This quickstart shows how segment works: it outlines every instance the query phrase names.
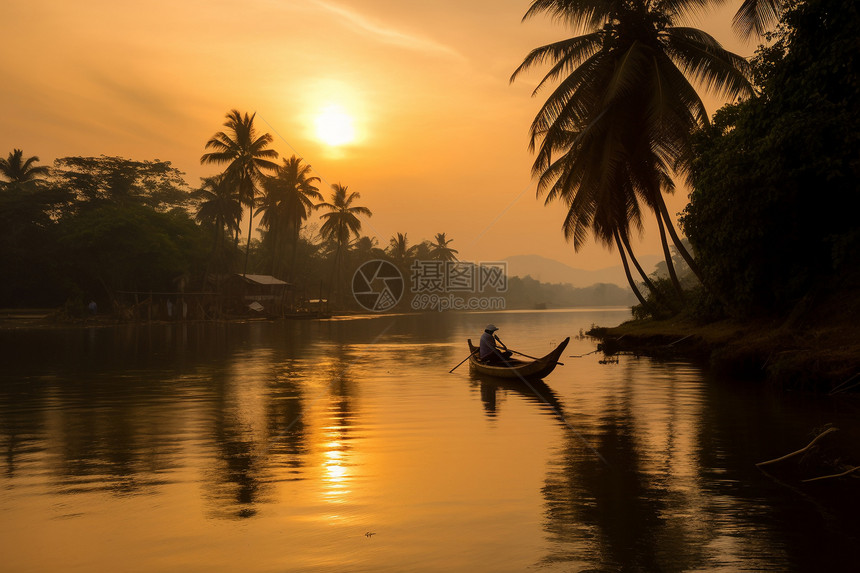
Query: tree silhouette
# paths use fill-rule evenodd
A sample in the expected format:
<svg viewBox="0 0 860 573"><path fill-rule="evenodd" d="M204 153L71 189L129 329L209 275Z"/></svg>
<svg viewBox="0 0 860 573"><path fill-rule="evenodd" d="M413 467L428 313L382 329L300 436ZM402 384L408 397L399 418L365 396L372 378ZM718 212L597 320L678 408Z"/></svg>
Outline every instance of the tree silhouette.
<svg viewBox="0 0 860 573"><path fill-rule="evenodd" d="M747 38L753 35L763 36L773 24L778 21L785 5L785 0L744 0L733 19L733 27L738 34Z"/></svg>
<svg viewBox="0 0 860 573"><path fill-rule="evenodd" d="M361 222L358 215L372 216L372 212L367 207L353 205L353 201L360 198L358 191L347 194L348 188L340 184L333 184L332 203L322 202L315 207L329 211L320 215L323 222L320 228L320 233L324 239L333 242L336 246L333 275L333 285L338 284L342 265L344 252L353 236L358 237L361 229Z"/></svg>
<svg viewBox="0 0 860 573"><path fill-rule="evenodd" d="M414 256L418 249L418 245L409 246L409 242L406 233L396 233L389 241L389 246L387 250L388 254L399 264L405 263L410 258Z"/></svg>
<svg viewBox="0 0 860 573"><path fill-rule="evenodd" d="M448 246L454 239L447 239L446 233L437 233L434 238L434 242L430 244L430 255L431 259L441 261L456 261L457 257L458 251Z"/></svg>
<svg viewBox="0 0 860 573"><path fill-rule="evenodd" d="M323 199L314 183L321 181L318 177L310 176L311 166L304 163L294 155L288 159L284 158L274 177L267 178L263 185L264 193L259 202L257 214L262 213L261 226L270 230L273 249L273 275L279 276L287 244L292 248L290 275L294 274L297 245L302 224L316 207L313 201Z"/></svg>
<svg viewBox="0 0 860 573"><path fill-rule="evenodd" d="M234 108L226 115L227 120L223 125L228 128L227 132L222 131L217 133L206 143L205 148L214 150L201 156L201 164L227 164L224 174L225 180L237 190L240 201L250 209L249 217L248 238L243 274L247 273L247 269L253 225L253 209L258 189L265 177L264 171L277 171L278 165L270 160L278 158L278 154L275 150L266 148L274 140L269 133L258 136L253 123L256 114L249 115L246 111L244 116Z"/></svg>
<svg viewBox="0 0 860 573"><path fill-rule="evenodd" d="M34 165L40 160L37 156L34 156L24 159L22 150L17 148L10 152L6 159L0 158L0 174L7 179L9 184L20 186L28 186L41 181L49 174L49 168L46 166L38 166Z"/></svg>
<svg viewBox="0 0 860 573"><path fill-rule="evenodd" d="M233 188L222 174L202 179L201 188L197 191L197 195L201 200L198 206L195 219L200 223L212 226L213 232L213 245L209 260L219 260L219 253L226 237L232 233L238 234L242 211L242 206Z"/></svg>
<svg viewBox="0 0 860 573"><path fill-rule="evenodd" d="M530 148L537 153L532 172L539 177L538 191L548 202L561 199L569 209L562 230L578 251L590 234L607 244L619 244L630 235L631 228L639 228L640 202L654 213L692 269L696 270L695 263L676 233L661 193L674 191L671 172L686 172L690 151L690 132L708 123L707 111L690 79L730 97L751 93L746 60L722 48L714 38L697 29L675 25L687 13L703 4L703 0L678 0L674 2L569 0L534 0L524 18L544 13L583 30L585 34L533 49L511 77L512 81L531 67L546 63L552 65L533 93L557 83L532 123ZM663 233L664 252L671 263L667 240Z"/></svg>

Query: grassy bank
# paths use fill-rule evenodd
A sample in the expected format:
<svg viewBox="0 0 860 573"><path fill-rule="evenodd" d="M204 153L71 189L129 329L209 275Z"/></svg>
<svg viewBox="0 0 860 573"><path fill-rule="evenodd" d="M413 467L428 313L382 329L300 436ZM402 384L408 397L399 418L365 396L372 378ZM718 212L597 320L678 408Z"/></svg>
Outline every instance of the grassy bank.
<svg viewBox="0 0 860 573"><path fill-rule="evenodd" d="M701 361L717 371L744 378L767 381L784 387L828 392L860 389L860 290L854 288L830 293L821 293L798 304L789 316L773 319L737 320L727 319L702 325L685 316L662 320L649 319L629 321L615 327L597 327L588 333L601 341L601 348L608 353L629 352L663 358Z"/></svg>

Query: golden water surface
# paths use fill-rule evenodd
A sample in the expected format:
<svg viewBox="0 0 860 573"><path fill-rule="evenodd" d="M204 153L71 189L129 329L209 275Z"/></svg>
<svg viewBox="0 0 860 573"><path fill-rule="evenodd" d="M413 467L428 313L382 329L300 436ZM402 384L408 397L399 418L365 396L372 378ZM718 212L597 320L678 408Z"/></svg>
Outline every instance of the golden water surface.
<svg viewBox="0 0 860 573"><path fill-rule="evenodd" d="M706 374L699 366L624 356L608 364L591 339L576 336L593 324L617 324L629 316L621 308L562 311L365 316L339 320L170 325L1 333L3 369L0 379L0 560L2 572L65 571L630 571L836 570L857 548L856 501L846 506L766 475L753 464L801 447L817 425L830 422L855 432L856 405L779 393ZM560 365L543 383L499 382L469 374L468 363L449 373L467 354L466 338L477 340L487 322L494 322L507 346L533 356L544 355L566 336L573 336Z"/></svg>

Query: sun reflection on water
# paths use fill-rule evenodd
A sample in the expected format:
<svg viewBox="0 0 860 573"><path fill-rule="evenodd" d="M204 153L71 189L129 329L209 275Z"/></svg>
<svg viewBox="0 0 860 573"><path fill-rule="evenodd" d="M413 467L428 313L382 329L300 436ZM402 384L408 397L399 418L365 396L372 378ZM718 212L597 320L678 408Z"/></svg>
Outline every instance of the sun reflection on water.
<svg viewBox="0 0 860 573"><path fill-rule="evenodd" d="M326 443L323 455L323 474L322 479L323 489L322 498L329 503L345 503L351 491L349 485L351 474L346 458L346 454L344 446L341 441L333 440Z"/></svg>

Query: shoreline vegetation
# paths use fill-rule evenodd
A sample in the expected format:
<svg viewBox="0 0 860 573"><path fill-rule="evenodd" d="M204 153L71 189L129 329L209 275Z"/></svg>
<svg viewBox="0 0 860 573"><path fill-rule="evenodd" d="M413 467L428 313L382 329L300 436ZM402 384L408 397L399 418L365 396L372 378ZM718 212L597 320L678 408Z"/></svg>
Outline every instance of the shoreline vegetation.
<svg viewBox="0 0 860 573"><path fill-rule="evenodd" d="M725 51L716 40L700 30L675 25L694 3L623 3L592 4L550 0L534 3L527 16L541 14L578 23L585 34L532 50L513 77L538 65L550 68L534 93L547 84L555 86L532 123L533 172L537 175L539 194L568 208L561 230L577 251L590 237L618 253L639 304L633 307L634 320L616 327L591 329L603 350L705 361L715 369L784 386L836 393L860 387L860 314L857 294L860 274L860 231L853 206L860 192L860 58L856 43L860 26L860 6L849 0L746 0L733 20L737 32L762 41L750 61ZM662 275L644 273L628 240L640 231L644 217L655 217L666 262ZM683 180L690 190L689 202L677 220L685 240L676 231L664 200ZM709 118L698 91L722 93L729 102Z"/></svg>
<svg viewBox="0 0 860 573"><path fill-rule="evenodd" d="M65 313L63 308L0 308L0 331L55 328L62 329L101 327L162 325L237 323L263 321L275 322L282 321L314 319L337 319L369 315L382 317L389 315L412 314L437 314L441 312L473 312L468 310L439 310L435 308L413 309L399 305L388 311L380 312L363 309L343 309L332 312L316 313L294 313L281 316L269 314L247 314L225 315L218 318L166 318L162 317L130 319L111 312L100 312L94 315L83 313L72 315ZM600 296L601 301L585 300L580 304L565 305L561 304L513 305L499 311L533 312L590 309L630 310L629 303L616 301L611 297ZM577 289L565 284L560 285L545 283L550 287L562 287L573 292L580 291L588 291L591 287L584 289ZM596 288L608 286L619 288L615 285L596 284Z"/></svg>
<svg viewBox="0 0 860 573"><path fill-rule="evenodd" d="M700 363L717 373L768 383L783 388L833 394L860 389L860 279L855 278L853 283L801 301L786 317L728 318L710 322L699 321L689 316L677 316L665 319L644 318L631 320L613 327L596 326L586 333L600 342L598 348L608 355L621 354L643 355L666 360L682 359Z"/></svg>

